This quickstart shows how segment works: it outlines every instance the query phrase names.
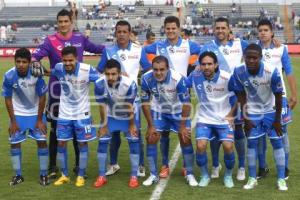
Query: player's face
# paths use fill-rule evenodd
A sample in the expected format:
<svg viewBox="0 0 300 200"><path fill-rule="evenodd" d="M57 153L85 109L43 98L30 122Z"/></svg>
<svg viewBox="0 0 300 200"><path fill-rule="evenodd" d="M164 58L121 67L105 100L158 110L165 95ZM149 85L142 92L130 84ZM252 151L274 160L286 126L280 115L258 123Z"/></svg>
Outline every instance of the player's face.
<svg viewBox="0 0 300 200"><path fill-rule="evenodd" d="M227 23L225 22L216 22L214 28L214 34L216 38L221 41L228 40L228 35L229 37L230 30Z"/></svg>
<svg viewBox="0 0 300 200"><path fill-rule="evenodd" d="M110 86L113 86L119 81L120 73L118 70L118 68L114 67L116 68L105 69L104 73L106 77L107 81Z"/></svg>
<svg viewBox="0 0 300 200"><path fill-rule="evenodd" d="M155 78L158 82L164 81L166 77L168 72L168 68L165 62L163 62L155 63L157 62L153 63L152 70L153 68L153 74Z"/></svg>
<svg viewBox="0 0 300 200"><path fill-rule="evenodd" d="M203 72L205 77L209 79L212 79L215 73L215 71L217 67L217 63L214 63L213 57L212 59L210 56L205 56L202 60L200 65L201 69Z"/></svg>
<svg viewBox="0 0 300 200"><path fill-rule="evenodd" d="M173 23L167 23L164 28L165 29L165 33L167 38L172 41L173 40L177 40L180 34L180 28L178 27L177 26L175 22L171 22Z"/></svg>
<svg viewBox="0 0 300 200"><path fill-rule="evenodd" d="M120 25L116 27L115 35L117 40L117 43L120 45L128 45L130 38L130 34L129 27L126 25Z"/></svg>
<svg viewBox="0 0 300 200"><path fill-rule="evenodd" d="M245 61L247 68L247 69L250 74L257 74L259 70L259 66L261 58L261 56L259 52L254 50L250 50L246 51L245 57Z"/></svg>
<svg viewBox="0 0 300 200"><path fill-rule="evenodd" d="M150 38L148 40L148 44L151 44L155 42L155 36L150 36Z"/></svg>
<svg viewBox="0 0 300 200"><path fill-rule="evenodd" d="M62 57L62 61L64 65L64 67L67 73L73 73L75 70L77 59L73 54L66 54L68 55L63 55Z"/></svg>
<svg viewBox="0 0 300 200"><path fill-rule="evenodd" d="M71 30L72 26L72 22L70 18L68 17L70 16L59 16L57 20L58 29L60 33L64 35L65 34L69 33Z"/></svg>
<svg viewBox="0 0 300 200"><path fill-rule="evenodd" d="M259 40L262 42L268 42L272 40L272 37L273 33L269 26L267 25L262 25L258 27L258 32Z"/></svg>
<svg viewBox="0 0 300 200"><path fill-rule="evenodd" d="M15 61L15 65L17 69L18 75L22 77L26 76L27 74L30 62L30 61L25 58L16 58Z"/></svg>

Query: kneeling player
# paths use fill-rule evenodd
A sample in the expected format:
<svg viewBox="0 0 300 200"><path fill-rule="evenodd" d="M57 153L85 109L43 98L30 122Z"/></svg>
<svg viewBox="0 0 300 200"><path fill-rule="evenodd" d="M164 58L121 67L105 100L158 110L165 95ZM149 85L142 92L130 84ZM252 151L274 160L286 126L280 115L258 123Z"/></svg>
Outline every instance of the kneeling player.
<svg viewBox="0 0 300 200"><path fill-rule="evenodd" d="M46 99L45 94L47 91L47 87L44 80L40 77L35 77L31 75L31 70L28 68L31 60L31 55L29 50L25 48L21 48L16 51L15 56L15 66L5 73L3 84L2 94L5 98L5 103L10 119L9 134L9 138L11 145L11 160L16 174L12 179L10 183L11 186L24 182L24 178L22 177L21 160L22 156L21 147L21 142L26 141L26 132L29 131L28 137L30 137L37 141L39 162L40 162L40 184L44 186L50 184L47 177L48 157L48 150L46 141L47 137L46 136L47 132L45 116L43 114Z"/></svg>
<svg viewBox="0 0 300 200"><path fill-rule="evenodd" d="M158 56L153 59L152 66L152 70L142 76L142 108L148 125L146 138L147 140L147 154L150 170L150 176L142 185L149 186L158 181L157 164L157 144L162 132L171 131L178 133L178 135L182 151L184 162L187 173L186 177L187 181L190 186L197 186L197 182L194 177L193 172L194 154L191 140L190 119L189 121L190 107L190 98L188 90L186 86L186 79L175 71L169 68L169 64L167 58L163 56Z"/></svg>
<svg viewBox="0 0 300 200"><path fill-rule="evenodd" d="M107 183L106 176L105 177L106 171L107 151L108 145L114 133L122 131L127 139L129 144L131 167L131 177L129 181L129 187L134 188L138 187L139 183L138 182L137 175L139 163L139 136L136 126L136 118L134 115L133 103L137 95L137 85L133 80L125 76L121 75L121 64L116 60L112 59L107 61L104 70L105 76L97 80L95 86L95 93L97 102L101 103L100 108L101 126L98 132L99 139L98 152L99 175L94 185L97 189Z"/></svg>
<svg viewBox="0 0 300 200"><path fill-rule="evenodd" d="M206 150L208 141L215 137L222 143L224 151L224 160L226 168L224 179L225 187L232 188L234 185L232 177L232 172L235 162L235 158L233 148L233 140L234 136L231 126L233 122L233 117L236 105L231 108L230 97L234 97L232 94L232 79L230 79L230 74L222 70L219 70L216 55L212 52L208 52L206 51L200 55L199 60L201 71L195 70L188 78L188 85L193 87L194 90L198 97L198 108L196 130L197 149L196 160L201 172L201 178L199 184L200 187L206 187L210 181L207 165L207 155Z"/></svg>

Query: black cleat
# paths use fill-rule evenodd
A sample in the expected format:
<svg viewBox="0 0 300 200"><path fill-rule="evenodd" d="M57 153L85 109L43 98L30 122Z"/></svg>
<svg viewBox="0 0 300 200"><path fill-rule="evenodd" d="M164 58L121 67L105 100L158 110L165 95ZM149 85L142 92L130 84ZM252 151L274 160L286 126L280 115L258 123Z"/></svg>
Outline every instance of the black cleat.
<svg viewBox="0 0 300 200"><path fill-rule="evenodd" d="M79 166L74 166L73 171L76 176L78 176L79 172ZM88 175L86 173L83 175L84 179L87 179L88 177Z"/></svg>
<svg viewBox="0 0 300 200"><path fill-rule="evenodd" d="M289 178L289 169L287 168L285 168L285 180L288 180Z"/></svg>
<svg viewBox="0 0 300 200"><path fill-rule="evenodd" d="M259 173L258 171L257 179L265 178L268 174L270 170L269 168L259 168Z"/></svg>
<svg viewBox="0 0 300 200"><path fill-rule="evenodd" d="M48 173L48 179L56 179L58 176L58 171L59 171L57 167L55 166L51 168L49 168Z"/></svg>
<svg viewBox="0 0 300 200"><path fill-rule="evenodd" d="M20 175L15 175L17 176L13 176L12 179L9 184L10 186L14 186L23 182L24 182L24 178Z"/></svg>
<svg viewBox="0 0 300 200"><path fill-rule="evenodd" d="M48 176L44 175L40 175L40 182L39 180L40 185L45 186L49 185L49 183Z"/></svg>

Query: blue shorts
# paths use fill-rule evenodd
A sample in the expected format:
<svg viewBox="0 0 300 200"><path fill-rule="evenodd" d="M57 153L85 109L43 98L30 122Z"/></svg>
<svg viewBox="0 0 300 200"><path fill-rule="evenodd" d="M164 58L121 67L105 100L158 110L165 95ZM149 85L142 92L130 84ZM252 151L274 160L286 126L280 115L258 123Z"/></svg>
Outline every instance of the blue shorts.
<svg viewBox="0 0 300 200"><path fill-rule="evenodd" d="M26 133L28 129L28 133L29 131L28 137L38 141L46 141L47 139L46 135L43 134L37 129L35 127L37 120L38 115L32 116L19 116L17 115L15 116L18 127L19 125L20 130L13 135L9 137L9 140L11 144L16 144L22 142L26 140ZM46 118L44 114L43 116L43 121L47 127L47 125Z"/></svg>
<svg viewBox="0 0 300 200"><path fill-rule="evenodd" d="M80 142L85 142L93 140L96 138L96 128L92 126L92 119L90 118L85 118L87 119L76 120L72 120L58 119L57 122L57 140L60 141L67 141L73 139L73 134L76 134L77 141Z"/></svg>
<svg viewBox="0 0 300 200"><path fill-rule="evenodd" d="M216 125L200 123L197 123L196 126L196 135L195 133L196 140L211 140L215 138L219 140L217 141L228 141L233 142L234 140L234 136L233 129L228 125Z"/></svg>
<svg viewBox="0 0 300 200"><path fill-rule="evenodd" d="M179 131L181 119L181 113L175 114L158 113L158 112L153 111L151 112L153 121L155 127L158 132L171 131L178 133ZM186 126L187 128L191 128L191 122L190 120L186 120Z"/></svg>
<svg viewBox="0 0 300 200"><path fill-rule="evenodd" d="M254 126L251 130L248 136L248 139L255 139L261 137L266 134L267 134L270 139L278 139L282 137L280 136L278 136L272 124L273 124L275 117L275 112L271 112L273 113L261 114L263 115L257 114L251 114L247 117L250 119Z"/></svg>
<svg viewBox="0 0 300 200"><path fill-rule="evenodd" d="M288 124L288 123L292 122L292 113L290 107L289 109L288 101L286 97L283 97L282 100L282 115L281 117L282 125Z"/></svg>

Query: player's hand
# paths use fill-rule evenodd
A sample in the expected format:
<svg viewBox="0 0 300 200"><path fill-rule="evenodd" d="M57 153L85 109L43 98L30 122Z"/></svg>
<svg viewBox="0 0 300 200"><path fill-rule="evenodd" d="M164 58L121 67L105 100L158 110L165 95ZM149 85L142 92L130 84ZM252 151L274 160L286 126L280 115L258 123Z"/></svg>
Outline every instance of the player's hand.
<svg viewBox="0 0 300 200"><path fill-rule="evenodd" d="M280 121L275 121L274 123L273 121L273 126L277 135L280 136L284 135L282 133L282 126Z"/></svg>
<svg viewBox="0 0 300 200"><path fill-rule="evenodd" d="M252 122L249 120L245 119L244 122L244 131L246 136L248 136L251 130L254 126Z"/></svg>
<svg viewBox="0 0 300 200"><path fill-rule="evenodd" d="M35 128L39 130L43 135L47 135L47 128L45 124L42 120L37 120L37 122L35 126Z"/></svg>
<svg viewBox="0 0 300 200"><path fill-rule="evenodd" d="M179 133L183 142L186 144L190 142L189 141L191 140L191 130L185 127L186 126L181 126L179 130Z"/></svg>
<svg viewBox="0 0 300 200"><path fill-rule="evenodd" d="M147 130L146 137L147 141L152 144L153 143L154 143L158 140L160 136L158 132L156 130L154 126L150 126L150 128L149 126Z"/></svg>
<svg viewBox="0 0 300 200"><path fill-rule="evenodd" d="M99 138L102 137L108 133L108 129L107 125L103 125L105 126L100 127L97 133L97 137Z"/></svg>
<svg viewBox="0 0 300 200"><path fill-rule="evenodd" d="M227 122L228 121L230 127L233 128L234 128L234 117L232 115L228 115L224 118Z"/></svg>
<svg viewBox="0 0 300 200"><path fill-rule="evenodd" d="M129 133L130 133L132 137L136 137L137 139L138 135L138 132L136 127L133 123L133 125L129 125Z"/></svg>
<svg viewBox="0 0 300 200"><path fill-rule="evenodd" d="M276 38L273 38L272 41L275 47L278 48L281 46L281 42Z"/></svg>
<svg viewBox="0 0 300 200"><path fill-rule="evenodd" d="M129 75L125 72L120 73L124 76L129 77Z"/></svg>
<svg viewBox="0 0 300 200"><path fill-rule="evenodd" d="M11 122L11 123L8 130L10 136L14 135L16 132L20 131L20 129L16 122Z"/></svg>
<svg viewBox="0 0 300 200"><path fill-rule="evenodd" d="M45 73L45 67L41 64L42 63L38 61L34 61L30 63L31 72L33 76L38 77L43 76Z"/></svg>
<svg viewBox="0 0 300 200"><path fill-rule="evenodd" d="M293 110L297 103L297 97L293 96L289 97L288 103L291 110Z"/></svg>

